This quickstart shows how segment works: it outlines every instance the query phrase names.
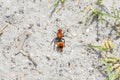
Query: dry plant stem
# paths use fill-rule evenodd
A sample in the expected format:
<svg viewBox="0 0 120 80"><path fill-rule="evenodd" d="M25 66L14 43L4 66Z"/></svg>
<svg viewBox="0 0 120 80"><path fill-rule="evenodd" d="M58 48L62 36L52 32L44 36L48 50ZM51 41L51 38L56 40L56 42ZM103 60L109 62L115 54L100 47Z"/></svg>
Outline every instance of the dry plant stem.
<svg viewBox="0 0 120 80"><path fill-rule="evenodd" d="M18 36L15 40L15 47L17 48L16 53L19 53L21 49L22 50L23 50L24 44L26 40L28 37L29 34L30 36L31 32L25 31L23 33Z"/></svg>
<svg viewBox="0 0 120 80"><path fill-rule="evenodd" d="M97 23L96 21L97 24L96 27L97 34L96 32L97 36L96 40L99 41L100 40L100 36L99 27L99 23L97 19Z"/></svg>
<svg viewBox="0 0 120 80"><path fill-rule="evenodd" d="M33 59L30 54L31 53L26 53L25 51L21 50L20 53L24 56L28 58L33 64L36 68L37 66L37 64Z"/></svg>
<svg viewBox="0 0 120 80"><path fill-rule="evenodd" d="M24 56L28 58L33 64L35 68L35 69L39 74L43 74L40 70L35 67L37 67L37 63L35 61L30 55L30 53L26 53L25 51L21 50L20 53Z"/></svg>
<svg viewBox="0 0 120 80"><path fill-rule="evenodd" d="M34 69L40 74L43 74L42 70L41 72L38 68Z"/></svg>
<svg viewBox="0 0 120 80"><path fill-rule="evenodd" d="M19 54L20 50L23 50L23 48L25 41L26 37L27 33L26 35L27 32L26 31L24 32L15 39L15 47L17 48L15 53L17 53L15 55ZM20 40L19 38L22 36L22 38ZM19 44L18 42L19 39Z"/></svg>
<svg viewBox="0 0 120 80"><path fill-rule="evenodd" d="M56 9L58 6L58 4L57 4L52 11L49 16L49 18L51 18L53 14L56 10Z"/></svg>
<svg viewBox="0 0 120 80"><path fill-rule="evenodd" d="M1 30L0 28L0 35L3 33L4 29L8 27L11 23L12 22L7 22L2 28Z"/></svg>
<svg viewBox="0 0 120 80"><path fill-rule="evenodd" d="M16 42L17 44L17 39L18 41L19 37L24 36L20 39L22 39L19 43L19 45L20 46L16 45L17 49L17 54L14 55L16 55L20 53L24 56L28 57L28 59L32 62L35 67L37 66L37 64L32 58L29 53L26 53L23 49L24 44L26 39L26 37L29 33L26 31L23 32L23 33L16 38Z"/></svg>
<svg viewBox="0 0 120 80"><path fill-rule="evenodd" d="M58 8L60 9L56 9L56 13L58 13L63 7Z"/></svg>

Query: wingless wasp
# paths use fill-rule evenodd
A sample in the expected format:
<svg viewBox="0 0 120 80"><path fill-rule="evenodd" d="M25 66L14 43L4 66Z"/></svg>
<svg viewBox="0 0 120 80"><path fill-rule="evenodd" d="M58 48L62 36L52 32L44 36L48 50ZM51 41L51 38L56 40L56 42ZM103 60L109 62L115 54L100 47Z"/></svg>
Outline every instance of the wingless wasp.
<svg viewBox="0 0 120 80"><path fill-rule="evenodd" d="M63 50L64 45L65 47L65 39L62 38L64 37L63 34L62 29L58 29L57 33L57 37L56 37L52 40L51 45L54 41L54 51L55 49L59 52L62 52Z"/></svg>

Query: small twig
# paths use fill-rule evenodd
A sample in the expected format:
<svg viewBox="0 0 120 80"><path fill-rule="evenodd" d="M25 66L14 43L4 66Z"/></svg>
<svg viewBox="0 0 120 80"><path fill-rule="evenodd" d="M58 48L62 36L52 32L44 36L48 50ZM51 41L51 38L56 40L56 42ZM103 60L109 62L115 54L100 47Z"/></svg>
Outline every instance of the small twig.
<svg viewBox="0 0 120 80"><path fill-rule="evenodd" d="M36 68L37 66L37 64L30 55L30 53L26 53L25 51L21 50L20 53L24 56L28 58L33 64Z"/></svg>
<svg viewBox="0 0 120 80"><path fill-rule="evenodd" d="M58 3L60 2L58 2L52 11L49 16L50 19L58 6Z"/></svg>
<svg viewBox="0 0 120 80"><path fill-rule="evenodd" d="M56 9L56 13L57 13L64 7L59 7L61 8Z"/></svg>
<svg viewBox="0 0 120 80"><path fill-rule="evenodd" d="M32 62L35 67L37 67L37 64L30 55L30 54L27 56L30 61Z"/></svg>
<svg viewBox="0 0 120 80"><path fill-rule="evenodd" d="M43 74L43 72L37 68L34 70L36 71L40 74Z"/></svg>
<svg viewBox="0 0 120 80"><path fill-rule="evenodd" d="M22 46L20 47L23 47L25 41L25 37L26 31L23 32L23 33L18 36L15 40L15 46L18 47L18 42L20 37L24 35L24 36L21 41Z"/></svg>
<svg viewBox="0 0 120 80"><path fill-rule="evenodd" d="M24 44L26 40L29 36L31 33L30 33L26 31L23 32L23 33L18 36L15 40L15 47L17 48L16 53L16 55L19 54L20 50L23 50Z"/></svg>
<svg viewBox="0 0 120 80"><path fill-rule="evenodd" d="M8 27L11 23L12 22L7 22L2 28L1 30L0 28L0 37L3 33L3 30Z"/></svg>

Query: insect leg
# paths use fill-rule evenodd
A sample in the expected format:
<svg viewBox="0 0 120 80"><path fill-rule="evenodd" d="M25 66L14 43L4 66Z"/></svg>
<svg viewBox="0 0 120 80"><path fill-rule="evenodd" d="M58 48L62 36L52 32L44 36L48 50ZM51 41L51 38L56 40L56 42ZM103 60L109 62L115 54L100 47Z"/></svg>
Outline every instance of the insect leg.
<svg viewBox="0 0 120 80"><path fill-rule="evenodd" d="M52 45L53 42L55 42L55 38L51 41L50 45Z"/></svg>
<svg viewBox="0 0 120 80"><path fill-rule="evenodd" d="M51 45L54 41L53 49L55 50L57 39L58 38L54 38L51 42Z"/></svg>
<svg viewBox="0 0 120 80"><path fill-rule="evenodd" d="M64 47L65 45L65 39L62 38L62 39L64 43Z"/></svg>

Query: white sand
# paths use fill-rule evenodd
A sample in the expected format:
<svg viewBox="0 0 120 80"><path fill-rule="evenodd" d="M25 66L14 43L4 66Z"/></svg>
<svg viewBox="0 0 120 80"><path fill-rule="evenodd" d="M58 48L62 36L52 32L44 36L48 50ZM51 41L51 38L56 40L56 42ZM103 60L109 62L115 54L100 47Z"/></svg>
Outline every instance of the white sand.
<svg viewBox="0 0 120 80"><path fill-rule="evenodd" d="M96 36L97 38L95 27L95 23L89 26L84 26L84 24L78 24L79 21L85 22L86 17L84 17L86 12L87 11L83 11L85 6L95 1L93 0L80 0L80 2L78 6L75 5L75 1L73 0L67 0L64 5L65 7L61 9L58 13L54 12L50 20L49 15L51 14L50 13L53 9L52 4L52 0L50 4L47 0L0 0L0 30L6 23L6 21L10 21L12 24L5 28L0 38L0 80L105 80L105 78L95 67L101 65L98 61L98 56L94 51L90 50L88 50L88 47L82 45L86 45L89 43L93 43L97 45L101 45L99 44L101 43L96 41ZM53 50L53 45L50 45L51 42L53 38L57 35L53 32L55 32L60 28L62 28L65 33L65 35L68 37L64 37L65 41L66 41L64 50L61 54ZM100 27L101 37L102 40L104 35L106 38L112 28L110 27L106 28L104 25L104 30L102 31ZM116 50L119 45L120 41L120 39L112 41L116 46L114 50L114 51L116 55L119 55L120 50ZM111 9L112 4L112 0L104 0L104 2L103 2L108 9L109 12ZM114 0L115 4L119 6L120 4L119 0ZM115 37L115 32L113 32L112 39L116 38ZM57 9L60 8L60 4L57 8ZM69 32L66 31L69 30Z"/></svg>

